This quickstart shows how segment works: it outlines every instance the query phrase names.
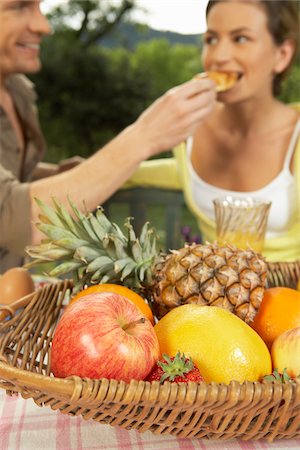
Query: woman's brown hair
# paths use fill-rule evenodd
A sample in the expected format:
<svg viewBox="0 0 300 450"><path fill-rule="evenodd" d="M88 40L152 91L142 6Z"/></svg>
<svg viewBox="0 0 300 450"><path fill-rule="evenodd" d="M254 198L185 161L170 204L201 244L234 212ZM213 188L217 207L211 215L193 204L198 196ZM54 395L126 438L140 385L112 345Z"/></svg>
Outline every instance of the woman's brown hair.
<svg viewBox="0 0 300 450"><path fill-rule="evenodd" d="M295 60L299 55L299 50L300 24L299 22L300 4L299 0L248 0L249 2L254 1L261 5L264 9L267 17L267 23L269 31L272 36L274 43L279 46L286 40L291 38L295 43L295 49L293 57L288 67L281 73L275 75L273 82L273 91L274 95L278 95L280 93L282 80L285 78ZM206 17L208 17L209 13L213 6L221 2L228 1L226 0L209 0L206 9Z"/></svg>

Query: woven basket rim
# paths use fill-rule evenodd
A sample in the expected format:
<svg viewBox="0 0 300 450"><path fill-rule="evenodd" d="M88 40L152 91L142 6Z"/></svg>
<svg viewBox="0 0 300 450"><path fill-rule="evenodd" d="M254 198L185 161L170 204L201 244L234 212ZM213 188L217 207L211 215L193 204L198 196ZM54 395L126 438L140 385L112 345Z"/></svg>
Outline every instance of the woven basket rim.
<svg viewBox="0 0 300 450"><path fill-rule="evenodd" d="M61 385L63 392L66 396L72 397L75 385L80 381L87 384L95 382L100 383L107 383L119 384L123 386L136 386L137 384L154 385L159 388L174 386L183 386L187 387L191 386L200 385L215 389L219 386L222 388L248 386L257 386L264 387L264 385L268 386L268 390L273 385L272 389L279 389L281 393L290 383L300 387L300 379L289 380L284 383L278 380L246 381L240 382L236 380L232 380L228 383L209 382L203 381L199 382L177 383L172 383L168 381L161 383L158 381L153 381L137 380L133 379L128 383L122 380L108 379L104 377L99 379L85 378L77 376L72 376L64 378L55 377L54 375L48 375L36 373L9 365L2 354L0 352L0 375L17 383L17 385L24 386L26 383L28 387L35 389L39 389L42 381L44 385L43 388L50 394L57 392L57 388Z"/></svg>

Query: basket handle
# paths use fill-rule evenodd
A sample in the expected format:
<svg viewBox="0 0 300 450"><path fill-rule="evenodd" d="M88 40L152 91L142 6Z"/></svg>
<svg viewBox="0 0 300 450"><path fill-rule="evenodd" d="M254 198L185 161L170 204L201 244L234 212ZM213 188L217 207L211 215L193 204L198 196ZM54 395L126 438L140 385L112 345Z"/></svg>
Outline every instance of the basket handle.
<svg viewBox="0 0 300 450"><path fill-rule="evenodd" d="M34 292L27 295L8 305L0 305L0 322L4 320L9 316L13 316L19 308L20 309L26 307L30 302L37 291Z"/></svg>
<svg viewBox="0 0 300 450"><path fill-rule="evenodd" d="M24 391L24 385L28 389L32 388L32 390L43 392L54 395L58 394L67 399L71 399L74 391L75 384L75 380L71 378L62 380L62 379L31 372L11 366L5 362L5 357L0 354L0 386L8 390L15 391Z"/></svg>
<svg viewBox="0 0 300 450"><path fill-rule="evenodd" d="M38 298L41 292L45 290L49 292L54 286L58 289L57 293L64 290L64 289L68 289L73 288L73 280L64 279L66 280L58 280L54 283L48 283L45 287L40 287L31 293L27 295L8 305L0 305L0 324L4 320L9 316L13 317L18 310L27 307L30 302L35 298Z"/></svg>

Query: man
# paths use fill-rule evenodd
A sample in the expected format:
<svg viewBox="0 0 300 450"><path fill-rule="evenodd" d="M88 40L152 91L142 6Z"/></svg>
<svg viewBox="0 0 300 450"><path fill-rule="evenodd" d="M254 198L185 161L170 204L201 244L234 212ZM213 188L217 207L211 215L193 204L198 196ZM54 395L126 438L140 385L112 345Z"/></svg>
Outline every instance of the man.
<svg viewBox="0 0 300 450"><path fill-rule="evenodd" d="M40 10L40 0L0 0L0 196L0 274L10 267L22 264L23 249L27 244L39 242L40 236L34 224L39 216L35 198L48 202L53 195L61 202L66 202L68 195L80 205L84 202L87 208L92 211L98 205L102 203L124 183L137 168L140 162L179 143L194 131L202 119L211 111L215 98L214 83L208 79L190 81L169 91L150 106L135 122L87 160L65 171L64 164L52 166L40 162L44 155L45 147L35 108L35 95L32 85L24 75L38 71L41 66L39 54L42 37L50 33L51 29L47 20Z"/></svg>

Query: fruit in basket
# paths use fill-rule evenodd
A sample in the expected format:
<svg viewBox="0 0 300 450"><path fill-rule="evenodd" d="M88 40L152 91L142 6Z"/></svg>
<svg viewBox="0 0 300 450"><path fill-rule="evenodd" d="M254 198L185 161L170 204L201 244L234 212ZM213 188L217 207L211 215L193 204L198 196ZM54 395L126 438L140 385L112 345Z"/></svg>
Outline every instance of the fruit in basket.
<svg viewBox="0 0 300 450"><path fill-rule="evenodd" d="M33 260L29 266L52 261L56 261L56 266L49 274L53 276L70 273L78 288L98 283L110 283L123 284L134 290L138 290L151 300L154 312L159 318L173 308L186 303L195 303L203 305L218 305L233 312L247 322L253 320L262 300L266 276L267 267L263 258L251 250L241 250L231 246L221 247L216 244L192 244L178 250L171 251L168 255L158 254L155 234L146 222L138 239L128 218L125 224L127 235L126 237L118 226L109 221L100 207L95 214L83 214L70 202L74 217L53 199L54 209L38 200L42 213L38 227L47 237L40 245L27 247L26 251Z"/></svg>
<svg viewBox="0 0 300 450"><path fill-rule="evenodd" d="M86 288L80 291L71 298L70 303L71 304L78 300L80 298L89 294L96 292L111 292L122 295L135 304L140 310L150 321L154 326L154 317L152 311L150 307L142 297L135 292L128 288L124 286L115 284L109 284L103 283L105 284L97 284Z"/></svg>
<svg viewBox="0 0 300 450"><path fill-rule="evenodd" d="M35 288L33 279L30 273L25 268L19 267L15 267L6 271L0 278L0 304L9 304L33 292Z"/></svg>
<svg viewBox="0 0 300 450"><path fill-rule="evenodd" d="M256 332L242 320L230 312L221 308L212 306L182 305L167 313L154 327L159 343L161 352L173 357L179 351L184 353L187 357L192 358L206 382L228 383L232 380L242 381L257 381L272 371L272 366L270 353L266 345Z"/></svg>
<svg viewBox="0 0 300 450"><path fill-rule="evenodd" d="M73 375L97 379L102 378L121 380L129 382L133 379L142 380L147 376L159 357L159 344L153 327L149 320L144 316L136 306L125 297L118 294L104 292L91 294L78 300L67 308L59 321L53 337L51 355L51 370L56 377L67 377Z"/></svg>
<svg viewBox="0 0 300 450"><path fill-rule="evenodd" d="M300 326L300 294L297 290L285 287L274 287L265 290L262 302L258 312L251 324L253 328L262 338L270 349L274 340L281 334L289 329Z"/></svg>
<svg viewBox="0 0 300 450"><path fill-rule="evenodd" d="M158 361L150 373L146 378L146 381L158 381L162 383L165 381L170 381L171 383L190 382L200 382L204 381L204 380L198 368L194 364L191 358L185 358L187 357L179 352L176 355L170 358L168 355L164 354L162 359Z"/></svg>
<svg viewBox="0 0 300 450"><path fill-rule="evenodd" d="M271 353L273 363L273 367L278 369L279 372L283 372L285 368L288 375L293 378L300 376L300 326L295 328L288 330L276 338L272 344Z"/></svg>

